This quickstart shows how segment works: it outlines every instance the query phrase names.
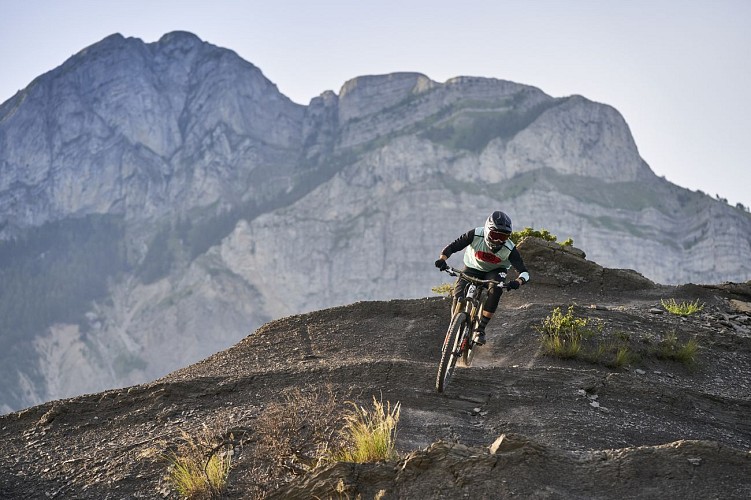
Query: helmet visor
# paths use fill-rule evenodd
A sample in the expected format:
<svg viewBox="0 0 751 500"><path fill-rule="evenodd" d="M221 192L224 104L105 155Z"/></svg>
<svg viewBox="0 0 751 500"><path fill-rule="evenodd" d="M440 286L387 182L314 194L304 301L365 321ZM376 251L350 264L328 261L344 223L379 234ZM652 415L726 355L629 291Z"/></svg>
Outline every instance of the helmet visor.
<svg viewBox="0 0 751 500"><path fill-rule="evenodd" d="M501 243L505 243L509 237L509 233L507 233L495 230L490 230L488 234L489 241Z"/></svg>

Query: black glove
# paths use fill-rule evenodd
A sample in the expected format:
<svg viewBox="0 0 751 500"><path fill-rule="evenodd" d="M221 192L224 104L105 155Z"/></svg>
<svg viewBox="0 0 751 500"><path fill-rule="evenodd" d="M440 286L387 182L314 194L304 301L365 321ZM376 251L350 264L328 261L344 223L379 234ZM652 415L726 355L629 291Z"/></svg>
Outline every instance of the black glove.
<svg viewBox="0 0 751 500"><path fill-rule="evenodd" d="M435 261L435 265L439 270L443 271L449 268L449 267L445 260L443 259L439 259Z"/></svg>
<svg viewBox="0 0 751 500"><path fill-rule="evenodd" d="M512 280L506 285L508 289L514 290L519 289L520 285L520 283L516 280Z"/></svg>

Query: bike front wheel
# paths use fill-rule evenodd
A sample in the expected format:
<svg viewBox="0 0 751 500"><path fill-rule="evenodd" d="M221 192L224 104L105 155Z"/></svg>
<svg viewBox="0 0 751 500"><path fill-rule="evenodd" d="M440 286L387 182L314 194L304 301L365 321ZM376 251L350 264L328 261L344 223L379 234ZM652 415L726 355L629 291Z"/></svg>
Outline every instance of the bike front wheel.
<svg viewBox="0 0 751 500"><path fill-rule="evenodd" d="M461 355L459 352L465 326L467 325L467 313L461 312L454 315L447 331L443 346L441 359L436 380L436 391L443 392L450 382L457 360Z"/></svg>
<svg viewBox="0 0 751 500"><path fill-rule="evenodd" d="M463 362L466 367L470 367L475 353L475 348L479 346L475 343L477 335L476 331L472 331L472 325L469 321L465 323L465 328L471 330L467 332L468 345L462 352L462 358Z"/></svg>

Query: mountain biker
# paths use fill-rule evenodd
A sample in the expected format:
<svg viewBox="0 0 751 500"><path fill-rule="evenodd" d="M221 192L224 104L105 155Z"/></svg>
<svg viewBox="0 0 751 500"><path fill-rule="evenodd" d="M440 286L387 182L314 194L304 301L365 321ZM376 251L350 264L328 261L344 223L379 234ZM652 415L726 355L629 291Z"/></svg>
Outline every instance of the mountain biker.
<svg viewBox="0 0 751 500"><path fill-rule="evenodd" d="M530 277L519 251L509 237L512 231L512 223L510 217L502 211L494 211L486 220L484 226L470 230L445 247L435 265L441 271L448 269L446 261L452 254L465 248L463 272L479 279L490 279L505 282L507 270L512 266L519 272L519 277L506 285L511 289L516 289L529 281ZM481 345L486 343L485 329L497 308L498 303L503 292L503 287L496 285L488 295L477 331L479 332L477 343ZM458 300L463 297L467 281L459 277L453 288L452 315Z"/></svg>

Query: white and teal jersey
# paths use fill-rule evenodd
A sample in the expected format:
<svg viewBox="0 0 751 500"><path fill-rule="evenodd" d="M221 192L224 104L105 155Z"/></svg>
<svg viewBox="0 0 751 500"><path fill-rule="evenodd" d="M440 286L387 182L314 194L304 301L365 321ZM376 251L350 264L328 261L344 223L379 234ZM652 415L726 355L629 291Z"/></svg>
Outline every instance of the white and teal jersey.
<svg viewBox="0 0 751 500"><path fill-rule="evenodd" d="M494 252L485 242L484 233L484 227L479 227L474 230L474 236L469 244L466 248L464 255L464 265L468 267L483 271L491 271L501 269L509 269L512 265L509 259L510 254L515 249L515 244L509 238L500 249Z"/></svg>

